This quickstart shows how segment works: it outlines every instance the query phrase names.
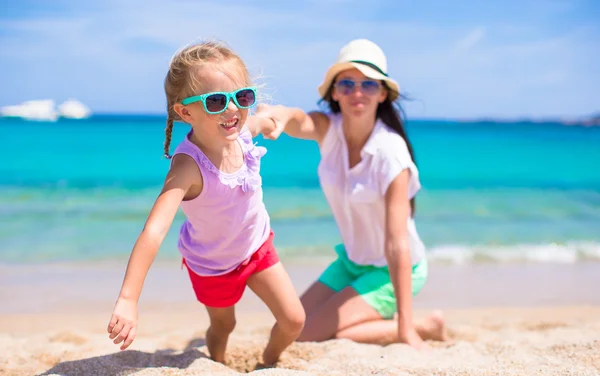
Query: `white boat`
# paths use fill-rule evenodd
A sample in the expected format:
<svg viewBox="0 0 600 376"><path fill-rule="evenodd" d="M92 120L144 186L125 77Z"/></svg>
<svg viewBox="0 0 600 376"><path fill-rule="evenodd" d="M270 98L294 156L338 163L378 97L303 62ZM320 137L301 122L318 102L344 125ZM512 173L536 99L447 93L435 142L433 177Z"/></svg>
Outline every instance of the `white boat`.
<svg viewBox="0 0 600 376"><path fill-rule="evenodd" d="M44 121L57 121L60 117L70 119L82 119L89 118L92 113L89 107L74 99L69 99L61 104L57 109L54 101L50 99L44 99L42 100L30 100L17 105L13 105L5 106L0 108L0 116L5 117L9 117L20 118L25 120Z"/></svg>
<svg viewBox="0 0 600 376"><path fill-rule="evenodd" d="M59 115L55 108L55 101L48 99L36 100L26 101L20 104L5 106L0 108L0 115L4 117L18 117L26 120L43 121L55 121L58 119Z"/></svg>
<svg viewBox="0 0 600 376"><path fill-rule="evenodd" d="M62 117L72 119L83 119L91 117L91 111L89 107L78 101L74 99L69 99L61 104L58 108L59 115Z"/></svg>

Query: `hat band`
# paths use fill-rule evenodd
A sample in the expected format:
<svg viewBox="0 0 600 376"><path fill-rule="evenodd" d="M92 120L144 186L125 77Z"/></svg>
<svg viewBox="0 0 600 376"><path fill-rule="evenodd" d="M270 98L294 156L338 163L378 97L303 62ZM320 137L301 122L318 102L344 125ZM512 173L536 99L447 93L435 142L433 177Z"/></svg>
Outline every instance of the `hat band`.
<svg viewBox="0 0 600 376"><path fill-rule="evenodd" d="M349 62L362 64L374 69L383 75L387 77L388 77L388 74L382 71L379 67L372 63L366 61L358 60L350 60Z"/></svg>

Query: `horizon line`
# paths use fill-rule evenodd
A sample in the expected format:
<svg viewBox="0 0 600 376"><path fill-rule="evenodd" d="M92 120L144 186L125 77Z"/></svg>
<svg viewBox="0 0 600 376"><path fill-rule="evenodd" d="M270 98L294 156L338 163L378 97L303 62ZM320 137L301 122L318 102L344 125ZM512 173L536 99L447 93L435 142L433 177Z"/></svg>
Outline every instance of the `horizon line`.
<svg viewBox="0 0 600 376"><path fill-rule="evenodd" d="M541 121L555 121L559 122L570 121L579 121L600 120L600 110L598 112L586 115L570 116L566 115L562 116L555 115L539 116L530 115L526 116L517 116L503 117L490 115L466 117L452 117L434 116L430 117L410 116L406 116L407 121L414 120L443 121L490 121L503 122L526 121L540 122ZM167 117L167 112L94 112L91 117L98 116L114 116L133 117L137 116L144 117Z"/></svg>

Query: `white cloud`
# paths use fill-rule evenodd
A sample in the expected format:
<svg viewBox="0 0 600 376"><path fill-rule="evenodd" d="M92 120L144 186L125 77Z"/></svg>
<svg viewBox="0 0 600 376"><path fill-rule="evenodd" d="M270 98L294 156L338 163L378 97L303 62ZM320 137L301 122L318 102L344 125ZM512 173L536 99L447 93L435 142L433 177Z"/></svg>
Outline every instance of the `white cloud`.
<svg viewBox="0 0 600 376"><path fill-rule="evenodd" d="M123 2L107 0L93 12L81 11L68 18L48 16L34 19L0 21L1 58L11 67L30 71L31 82L25 83L12 77L13 73L0 73L0 79L8 85L4 94L0 94L0 105L31 98L33 89L46 93L57 92L64 96L85 97L97 111L163 111L162 82L170 56L175 50L199 37L216 37L225 41L244 58L254 73L263 72L275 100L307 108L314 107L317 99L316 87L341 46L353 38L366 37L378 42L388 54L390 73L421 102L409 108L409 116L459 116L499 114L519 115L593 111L592 99L599 103L600 78L589 74L594 70L587 59L600 57L598 28L584 26L570 33L548 38L532 25L509 24L479 26L470 24L449 26L438 23L358 20L343 14L333 17L330 12L318 12L309 6L294 4L295 9L251 4L181 1L175 4L156 0ZM569 96L565 104L556 103L553 90ZM26 95L30 97L10 98L8 93Z"/></svg>
<svg viewBox="0 0 600 376"><path fill-rule="evenodd" d="M482 27L478 27L473 29L463 38L459 40L456 44L456 49L459 51L464 51L468 50L472 48L484 39L485 35L485 29Z"/></svg>

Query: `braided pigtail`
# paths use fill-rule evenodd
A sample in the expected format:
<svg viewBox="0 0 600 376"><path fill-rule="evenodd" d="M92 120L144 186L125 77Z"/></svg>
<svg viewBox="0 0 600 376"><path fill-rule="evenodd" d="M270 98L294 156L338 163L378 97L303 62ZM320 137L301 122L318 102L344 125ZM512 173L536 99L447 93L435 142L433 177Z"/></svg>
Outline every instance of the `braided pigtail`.
<svg viewBox="0 0 600 376"><path fill-rule="evenodd" d="M170 154L170 145L172 137L172 132L174 121L175 116L174 111L172 106L170 105L168 110L168 114L165 131L164 153L164 157L171 160L172 156Z"/></svg>

